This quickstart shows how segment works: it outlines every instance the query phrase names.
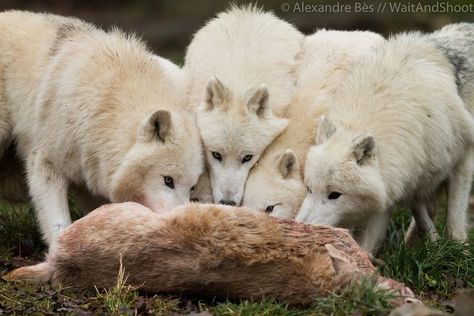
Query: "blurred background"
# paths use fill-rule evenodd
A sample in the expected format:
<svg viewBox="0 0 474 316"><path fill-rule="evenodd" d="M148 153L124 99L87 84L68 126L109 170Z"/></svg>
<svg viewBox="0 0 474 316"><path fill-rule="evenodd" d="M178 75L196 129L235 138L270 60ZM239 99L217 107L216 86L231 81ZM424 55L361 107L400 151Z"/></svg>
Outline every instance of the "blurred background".
<svg viewBox="0 0 474 316"><path fill-rule="evenodd" d="M204 0L194 1L172 0L29 0L0 0L0 10L17 9L52 13L77 17L104 27L115 25L127 31L132 31L142 36L156 53L182 64L185 49L192 38L192 34L200 28L206 21L227 8L232 3L240 4L255 3L255 1L226 1ZM278 16L294 24L303 32L308 34L321 27L348 30L370 30L387 35L397 32L411 30L431 31L450 23L459 21L474 22L474 0L455 1L399 0L386 2L385 8L380 1L353 1L309 0L303 1L281 0L258 0L257 5L272 11ZM419 9L426 4L432 10ZM405 12L414 8L419 12ZM443 10L448 12L434 12Z"/></svg>

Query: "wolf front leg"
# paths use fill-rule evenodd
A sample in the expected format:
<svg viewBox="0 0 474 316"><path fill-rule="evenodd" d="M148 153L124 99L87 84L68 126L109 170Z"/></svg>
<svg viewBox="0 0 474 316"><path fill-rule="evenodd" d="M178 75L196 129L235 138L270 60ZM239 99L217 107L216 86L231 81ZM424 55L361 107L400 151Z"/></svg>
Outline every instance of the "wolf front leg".
<svg viewBox="0 0 474 316"><path fill-rule="evenodd" d="M445 231L447 237L461 241L465 241L467 238L467 212L469 201L470 192L474 169L474 148L470 148L468 152L458 163L449 177L448 182L448 194L447 217Z"/></svg>
<svg viewBox="0 0 474 316"><path fill-rule="evenodd" d="M378 247L382 242L385 236L387 229L391 216L391 211L387 210L386 212L382 213L375 214L370 217L365 224L365 227L361 231L359 237L359 245L365 250L375 256Z"/></svg>
<svg viewBox="0 0 474 316"><path fill-rule="evenodd" d="M438 205L438 201L435 196L432 200L426 203L416 203L411 209L413 216L407 231L405 235L405 243L409 246L413 246L419 241L421 236L427 235L431 241L438 240L439 236L434 223L436 216Z"/></svg>
<svg viewBox="0 0 474 316"><path fill-rule="evenodd" d="M28 164L28 176L30 191L43 237L50 248L54 248L57 237L64 228L71 224L71 220L69 211L67 195L68 193L68 184L66 178L55 170L53 163L40 154L34 156Z"/></svg>

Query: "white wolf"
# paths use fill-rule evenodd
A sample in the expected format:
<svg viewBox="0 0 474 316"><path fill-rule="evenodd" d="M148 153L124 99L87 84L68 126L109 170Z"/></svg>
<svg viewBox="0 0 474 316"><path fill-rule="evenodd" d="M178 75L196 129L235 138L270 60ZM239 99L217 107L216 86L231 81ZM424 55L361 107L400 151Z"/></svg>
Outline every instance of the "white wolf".
<svg viewBox="0 0 474 316"><path fill-rule="evenodd" d="M415 213L427 215L426 205L432 201L438 187L446 180L449 188L446 236L462 241L466 239L466 212L473 170L474 121L457 91L455 76L451 66L442 52L428 39L416 33L398 35L386 41L373 58L368 59L359 64L344 82L338 94L329 107L327 117L321 120L317 135L318 144L309 150L305 171L305 181L309 191L296 219L300 221L346 227L354 229L363 248L372 252L384 236L392 208L396 202L406 202Z"/></svg>
<svg viewBox="0 0 474 316"><path fill-rule="evenodd" d="M448 25L439 30L427 35L447 57L447 61L451 64L455 77L459 93L472 115L474 112L474 23L458 23ZM426 230L434 227L434 220L437 208L437 203L435 199L428 208L431 219L427 218L416 221L412 220L405 239L408 244L412 244L419 239L419 234L426 233Z"/></svg>
<svg viewBox="0 0 474 316"><path fill-rule="evenodd" d="M248 173L263 151L286 127L288 123L286 119L274 115L282 115L291 101L295 82L294 72L304 36L290 24L279 19L272 14L250 7L241 8L233 7L228 11L220 14L196 33L187 51L184 69L188 72L190 83L190 104L197 106L197 119L207 158L214 201L221 204L240 205Z"/></svg>
<svg viewBox="0 0 474 316"><path fill-rule="evenodd" d="M351 32L328 30L320 30L311 35L306 37L298 67L295 97L288 109L287 117L290 121L288 126L282 134L266 149L258 162L250 172L245 189L243 200L243 205L258 211L264 211L278 217L289 218L294 218L302 203L307 191L306 187L303 181L303 174L306 156L310 146L314 143L317 126L317 117L326 112L326 105L331 97L337 94L338 89L356 63L363 57L373 53L375 47L381 45L384 40L382 36L371 32Z"/></svg>
<svg viewBox="0 0 474 316"><path fill-rule="evenodd" d="M0 61L3 86L2 99L6 101L14 138L21 156L25 160L30 191L44 238L52 246L60 231L71 222L68 207L67 195L69 184L84 186L92 193L112 201L137 201L157 211L170 208L189 201L191 191L203 169L202 146L192 114L185 111L183 92L185 87L183 74L180 69L168 61L150 53L140 41L117 30L107 33L77 19L15 11L0 13Z"/></svg>

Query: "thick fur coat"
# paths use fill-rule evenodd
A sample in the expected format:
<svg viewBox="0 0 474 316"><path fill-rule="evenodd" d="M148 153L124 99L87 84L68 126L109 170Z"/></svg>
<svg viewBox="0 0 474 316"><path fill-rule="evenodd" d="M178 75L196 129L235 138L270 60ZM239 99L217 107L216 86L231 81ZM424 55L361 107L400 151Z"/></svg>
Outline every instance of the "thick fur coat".
<svg viewBox="0 0 474 316"><path fill-rule="evenodd" d="M211 20L195 34L187 50L184 69L189 77L189 103L197 112L197 122L203 142L208 163L210 180L214 202L223 204L240 205L249 171L259 158L264 150L287 126L287 120L281 117L290 103L295 89L297 57L300 52L304 37L296 28L268 12L250 6L240 8L234 7Z"/></svg>
<svg viewBox="0 0 474 316"><path fill-rule="evenodd" d="M450 24L430 34L426 35L443 53L447 57L447 61L451 64L452 71L456 79L456 85L459 93L472 115L474 112L474 23L458 23L456 24ZM433 230L435 217L437 212L437 202L435 201L427 206L428 210L428 215L431 219L427 218L426 214L416 221L412 220L406 236L406 243L411 244L419 240L421 234L428 232L432 240L437 238L437 232ZM428 221L429 225L421 223ZM470 209L470 215L474 214ZM439 190L444 193L446 190ZM467 226L472 228L472 224Z"/></svg>
<svg viewBox="0 0 474 316"><path fill-rule="evenodd" d="M30 191L45 240L50 244L54 243L57 234L70 223L67 199L68 187L72 184L84 187L93 194L111 201L138 201L157 211L188 202L191 190L203 169L202 147L194 117L185 110L183 94L185 89L183 73L172 63L150 53L140 41L117 30L105 32L79 20L51 15L14 11L0 13L0 46L3 51L0 55L2 112L8 116L9 136L16 142L19 154L25 162Z"/></svg>
<svg viewBox="0 0 474 316"><path fill-rule="evenodd" d="M391 209L398 202L406 203L412 210L417 218L429 218L426 205L432 202L440 185L448 183L448 211L446 227L447 236L463 241L466 240L466 212L473 172L473 161L474 123L468 108L458 92L455 71L445 55L427 36L416 33L398 35L388 40L377 51L375 56L361 62L342 85L340 92L330 105L327 115L320 123L316 145L309 150L305 171L305 181L309 191L297 217L301 221L353 228L360 233L359 239L364 249L372 251L384 236Z"/></svg>

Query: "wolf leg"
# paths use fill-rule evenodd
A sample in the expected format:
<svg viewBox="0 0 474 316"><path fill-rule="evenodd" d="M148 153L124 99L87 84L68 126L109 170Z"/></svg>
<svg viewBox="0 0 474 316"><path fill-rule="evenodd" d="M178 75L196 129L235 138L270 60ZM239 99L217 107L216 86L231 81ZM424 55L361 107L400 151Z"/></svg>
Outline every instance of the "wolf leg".
<svg viewBox="0 0 474 316"><path fill-rule="evenodd" d="M40 154L32 157L32 161L28 163L28 178L30 189L30 193L33 200L39 223L44 239L50 247L54 247L57 237L64 228L71 224L71 220L68 205L67 192L68 194L68 185L65 177L54 170L54 166L50 161Z"/></svg>
<svg viewBox="0 0 474 316"><path fill-rule="evenodd" d="M365 227L362 231L360 235L359 242L360 246L365 250L374 255L377 251L377 247L381 244L385 236L391 215L391 211L386 211L388 212L373 215L366 223Z"/></svg>
<svg viewBox="0 0 474 316"><path fill-rule="evenodd" d="M471 186L474 169L474 149L471 148L467 153L459 162L454 169L448 180L448 192L447 215L446 225L445 229L446 237L461 241L465 241L467 238L467 212Z"/></svg>

